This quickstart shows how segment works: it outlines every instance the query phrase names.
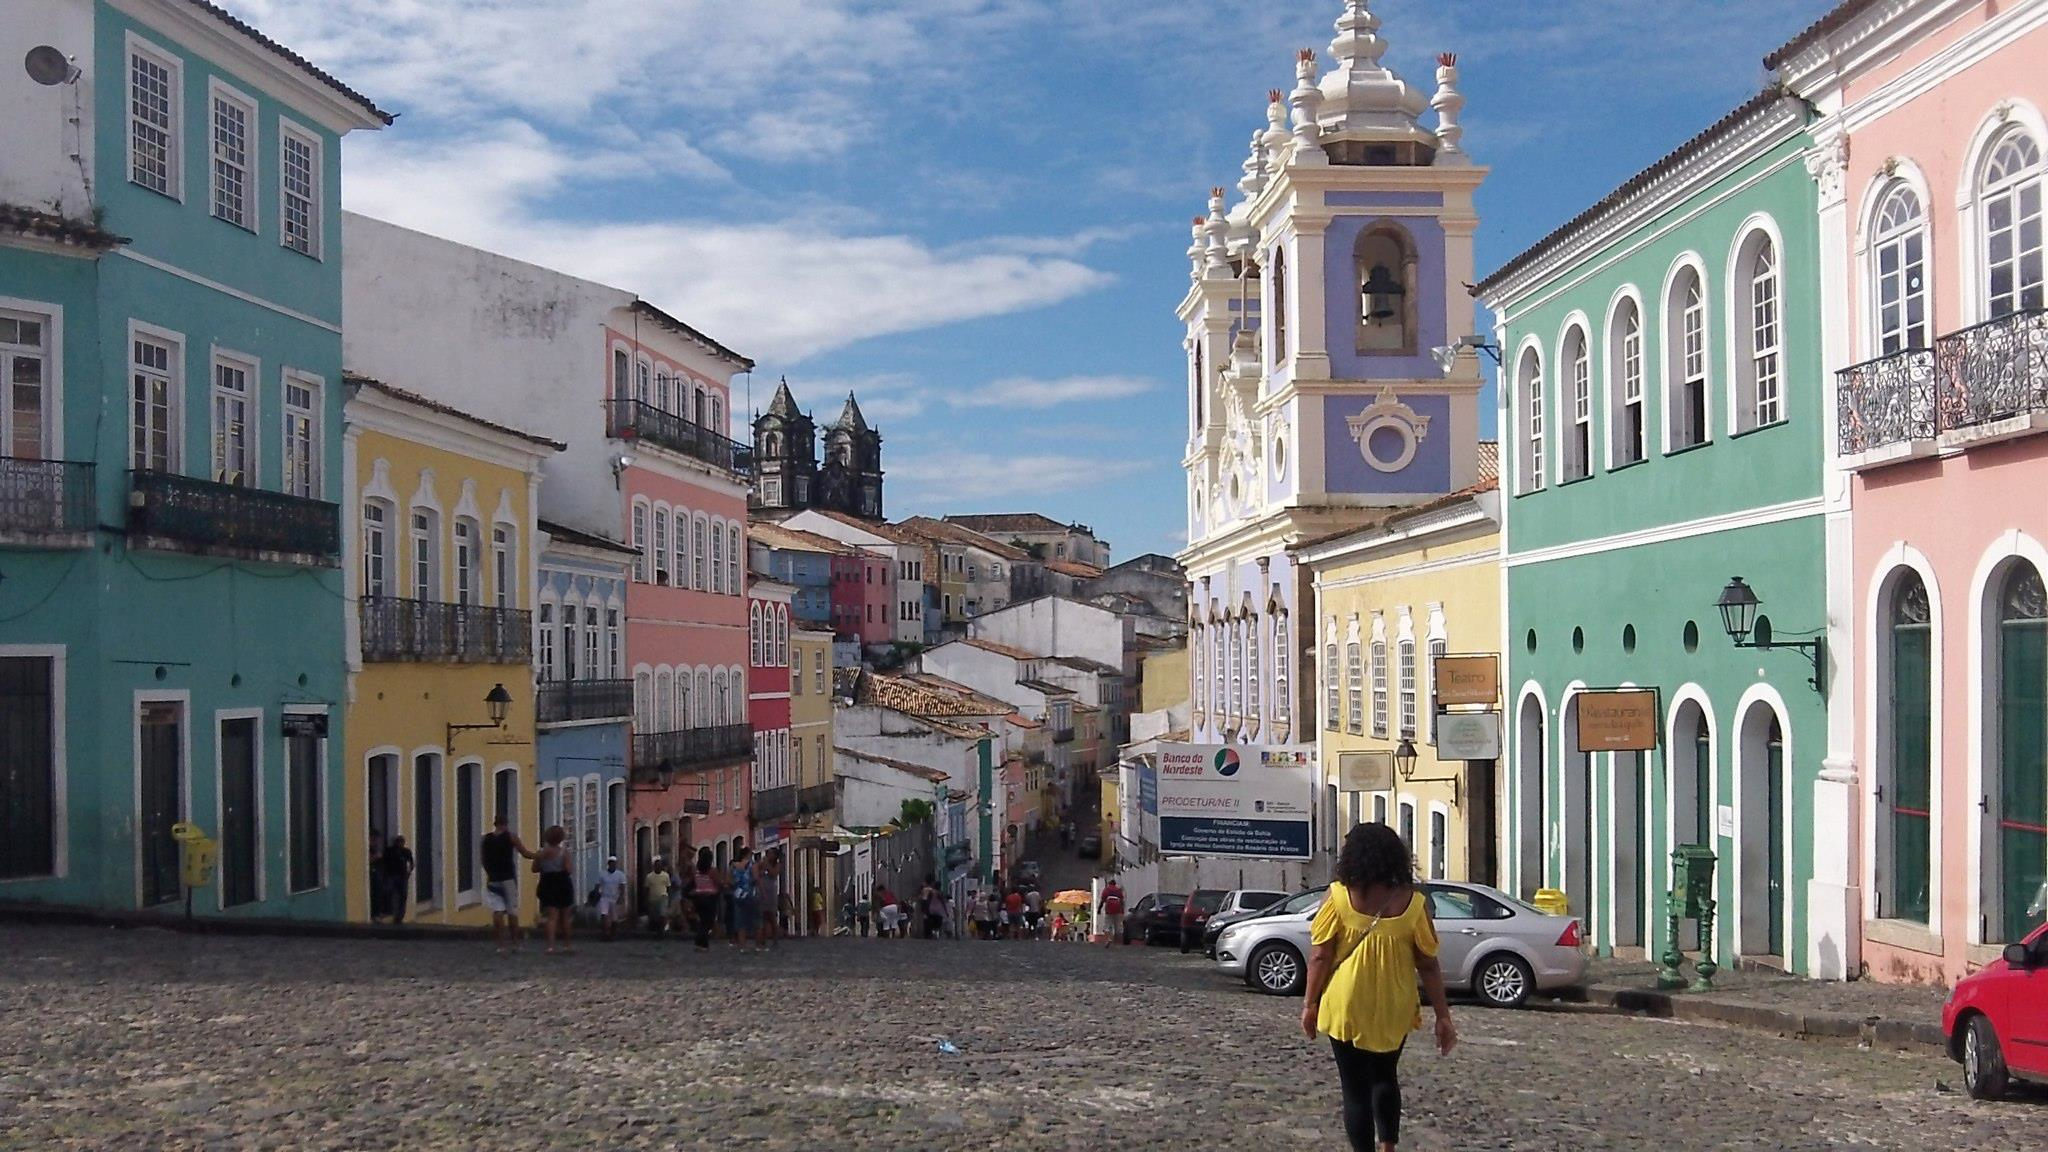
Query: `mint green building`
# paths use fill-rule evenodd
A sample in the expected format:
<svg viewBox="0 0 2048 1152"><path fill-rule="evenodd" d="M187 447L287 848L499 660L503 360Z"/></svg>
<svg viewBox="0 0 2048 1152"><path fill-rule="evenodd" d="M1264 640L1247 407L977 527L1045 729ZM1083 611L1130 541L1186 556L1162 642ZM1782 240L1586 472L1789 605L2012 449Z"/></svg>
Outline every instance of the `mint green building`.
<svg viewBox="0 0 2048 1152"><path fill-rule="evenodd" d="M1664 951L1672 847L1705 843L1718 855L1718 960L1747 959L1820 975L1841 975L1844 901L1812 885L1815 855L1848 831L1816 819L1815 798L1830 744L1825 676L1792 640L1818 636L1828 627L1824 489L1829 391L1822 361L1816 187L1804 164L1806 106L1763 93L1483 280L1481 297L1499 316L1506 549L1504 872L1515 890L1562 889L1600 952ZM1586 690L1634 686L1658 690L1656 749L1581 752L1578 695ZM1716 604L1738 575L1761 602L1749 643L1775 638L1777 648L1737 647Z"/></svg>
<svg viewBox="0 0 2048 1152"><path fill-rule="evenodd" d="M0 10L0 102L10 109L0 152L0 354L7 387L0 428L0 899L118 910L180 907L184 895L174 823L189 821L218 843L218 863L192 901L197 914L339 919L342 908L340 749L344 677L339 485L342 434L340 136L390 122L373 104L219 8L199 0L41 0Z"/></svg>

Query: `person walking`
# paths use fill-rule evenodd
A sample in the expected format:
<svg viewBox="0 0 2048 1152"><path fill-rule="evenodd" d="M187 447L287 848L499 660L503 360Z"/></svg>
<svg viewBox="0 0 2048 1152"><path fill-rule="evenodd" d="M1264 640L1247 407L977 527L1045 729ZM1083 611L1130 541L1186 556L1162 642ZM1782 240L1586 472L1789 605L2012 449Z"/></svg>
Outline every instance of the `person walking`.
<svg viewBox="0 0 2048 1152"><path fill-rule="evenodd" d="M727 876L732 914L734 944L752 952L760 943L761 892L758 865L744 845L737 845L733 853L733 863Z"/></svg>
<svg viewBox="0 0 2048 1152"><path fill-rule="evenodd" d="M1003 914L1007 937L1014 940L1023 937L1025 901L1021 890L1012 887L1005 898Z"/></svg>
<svg viewBox="0 0 2048 1152"><path fill-rule="evenodd" d="M403 836L394 836L381 857L381 878L385 894L385 909L394 924L403 924L411 881L415 865L414 857Z"/></svg>
<svg viewBox="0 0 2048 1152"><path fill-rule="evenodd" d="M855 895L855 914L860 937L864 939L869 937L872 918L872 901L869 895Z"/></svg>
<svg viewBox="0 0 2048 1152"><path fill-rule="evenodd" d="M758 941L763 948L777 947L786 929L786 907L780 851L777 847L761 854L758 861L757 876L762 921L758 931Z"/></svg>
<svg viewBox="0 0 2048 1152"><path fill-rule="evenodd" d="M669 900L671 888L671 878L663 858L658 856L652 859L650 870L643 882L648 930L658 934L666 930L670 915Z"/></svg>
<svg viewBox="0 0 2048 1152"><path fill-rule="evenodd" d="M503 954L516 949L519 941L517 869L520 858L533 859L536 854L528 849L511 829L508 815L501 811L497 815L492 831L481 837L480 854L485 877L484 904L491 914L494 939L499 953Z"/></svg>
<svg viewBox="0 0 2048 1152"><path fill-rule="evenodd" d="M371 924L379 923L387 914L386 888L382 874L382 859L386 849L385 837L380 833L374 833L370 836L367 863L369 876L370 916Z"/></svg>
<svg viewBox="0 0 2048 1152"><path fill-rule="evenodd" d="M605 870L599 877L597 886L598 892L597 912L602 926L602 938L608 942L615 938L616 926L624 907L624 898L629 882L626 874L621 867L617 856L607 857Z"/></svg>
<svg viewBox="0 0 2048 1152"><path fill-rule="evenodd" d="M826 899L821 888L815 886L811 889L808 900L809 920L809 931L811 936L817 937L826 935L825 925Z"/></svg>
<svg viewBox="0 0 2048 1152"><path fill-rule="evenodd" d="M709 952L712 929L717 917L721 887L721 879L715 870L713 850L707 847L699 849L687 892L692 911L695 949L700 952Z"/></svg>
<svg viewBox="0 0 2048 1152"><path fill-rule="evenodd" d="M888 938L894 935L897 914L895 897L886 884L878 884L874 890L874 900L878 929L877 934L878 938Z"/></svg>
<svg viewBox="0 0 2048 1152"><path fill-rule="evenodd" d="M1037 887L1033 886L1025 892L1024 896L1026 929L1028 937L1034 940L1040 939L1044 922L1043 897Z"/></svg>
<svg viewBox="0 0 2048 1152"><path fill-rule="evenodd" d="M1103 889L1098 920L1101 932L1105 935L1105 947L1114 946L1123 933L1124 923L1124 894L1115 879L1111 878Z"/></svg>
<svg viewBox="0 0 2048 1152"><path fill-rule="evenodd" d="M1439 943L1426 896L1415 888L1409 851L1396 832L1384 824L1371 823L1354 826L1344 841L1328 893L1312 927L1306 994L1299 1024L1311 1041L1320 1033L1329 1037L1341 1085L1344 1127L1353 1150L1389 1152L1398 1146L1401 1108L1398 1065L1408 1034L1421 1027L1419 982L1435 1014L1434 1037L1440 1054L1449 1055L1458 1040L1437 958Z"/></svg>
<svg viewBox="0 0 2048 1152"><path fill-rule="evenodd" d="M563 954L574 952L570 940L570 920L576 897L569 850L565 845L566 831L559 825L552 825L543 832L543 847L534 856L533 867L538 876L536 888L547 954L555 954L558 936Z"/></svg>

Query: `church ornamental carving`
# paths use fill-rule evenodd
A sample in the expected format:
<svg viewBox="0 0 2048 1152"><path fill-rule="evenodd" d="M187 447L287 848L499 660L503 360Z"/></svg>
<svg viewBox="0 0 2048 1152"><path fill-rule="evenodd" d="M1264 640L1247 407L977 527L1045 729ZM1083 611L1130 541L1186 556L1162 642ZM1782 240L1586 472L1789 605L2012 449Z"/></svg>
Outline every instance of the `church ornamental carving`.
<svg viewBox="0 0 2048 1152"><path fill-rule="evenodd" d="M1384 386L1372 405L1346 419L1346 424L1366 463L1381 473L1397 473L1412 462L1422 440L1426 437L1431 420L1399 400L1390 386Z"/></svg>

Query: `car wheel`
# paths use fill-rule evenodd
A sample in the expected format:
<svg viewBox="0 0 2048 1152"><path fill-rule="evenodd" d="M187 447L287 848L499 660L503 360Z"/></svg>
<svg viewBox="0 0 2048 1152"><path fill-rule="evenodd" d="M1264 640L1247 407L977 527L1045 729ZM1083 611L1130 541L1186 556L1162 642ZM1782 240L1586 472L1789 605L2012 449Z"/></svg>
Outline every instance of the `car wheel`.
<svg viewBox="0 0 2048 1152"><path fill-rule="evenodd" d="M1491 1006L1501 1008L1518 1008L1525 1002L1534 989L1534 978L1529 966L1518 957L1508 954L1499 954L1487 958L1479 966L1473 978L1473 990L1480 999Z"/></svg>
<svg viewBox="0 0 2048 1152"><path fill-rule="evenodd" d="M1305 983L1305 971L1301 956L1292 948L1282 943L1269 943L1259 947L1250 957L1246 970L1247 981L1253 987L1270 995L1289 996L1301 994Z"/></svg>
<svg viewBox="0 0 2048 1152"><path fill-rule="evenodd" d="M1127 926L1122 931L1122 944L1127 947L1131 944L1131 934Z"/></svg>
<svg viewBox="0 0 2048 1152"><path fill-rule="evenodd" d="M1969 1095L1977 1100L1996 1100L2004 1095L2009 1085L2009 1074L1995 1032L1988 1018L1980 1015L1971 1018L1964 1037L1963 1052L1964 1082Z"/></svg>

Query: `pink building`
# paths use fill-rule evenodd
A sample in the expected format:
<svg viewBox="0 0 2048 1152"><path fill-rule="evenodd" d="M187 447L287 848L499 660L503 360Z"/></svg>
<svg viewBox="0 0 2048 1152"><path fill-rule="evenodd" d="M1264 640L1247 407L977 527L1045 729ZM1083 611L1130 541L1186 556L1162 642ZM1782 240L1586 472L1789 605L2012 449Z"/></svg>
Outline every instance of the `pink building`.
<svg viewBox="0 0 2048 1152"><path fill-rule="evenodd" d="M1852 786L1843 858L1862 907L1862 964L1879 980L1954 981L2042 922L2048 885L2048 606L2042 591L2048 548L2048 300L2044 300L2043 206L2048 108L2048 4L1847 2L1766 61L1819 110L1807 165L1818 181L1823 232L1823 299L1837 402L1836 453L1846 514L1830 538L1831 600L1848 642L1831 653L1849 706L1833 709L1851 758L1831 758L1824 775Z"/></svg>
<svg viewBox="0 0 2048 1152"><path fill-rule="evenodd" d="M671 858L685 848L712 847L721 865L749 835L753 731L747 718L747 620L744 463L738 444L727 437L731 376L753 364L656 308L636 301L630 325L607 329L607 435L615 447L614 468L631 546L638 551L627 593L626 650L636 689L629 818L636 835L636 855Z"/></svg>

